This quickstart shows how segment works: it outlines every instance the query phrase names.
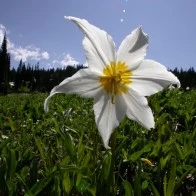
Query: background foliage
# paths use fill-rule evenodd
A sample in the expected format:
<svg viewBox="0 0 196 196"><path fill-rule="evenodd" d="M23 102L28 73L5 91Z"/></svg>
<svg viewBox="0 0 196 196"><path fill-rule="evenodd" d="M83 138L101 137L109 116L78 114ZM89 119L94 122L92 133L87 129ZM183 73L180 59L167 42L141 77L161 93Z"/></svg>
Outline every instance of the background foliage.
<svg viewBox="0 0 196 196"><path fill-rule="evenodd" d="M47 95L38 93L32 94L12 94L0 97L0 195L128 195L134 195L138 196L143 195L195 195L196 189L196 91L192 90L183 91L178 89L171 90L166 90L149 98L149 103L153 111L156 123L155 129L148 131L129 119L125 118L116 131L116 145L115 152L112 156L111 150L105 150L101 139L96 128L92 107L93 101L90 99L84 99L74 95L57 95L52 98L50 105L50 109L48 113L43 112L43 102Z"/></svg>

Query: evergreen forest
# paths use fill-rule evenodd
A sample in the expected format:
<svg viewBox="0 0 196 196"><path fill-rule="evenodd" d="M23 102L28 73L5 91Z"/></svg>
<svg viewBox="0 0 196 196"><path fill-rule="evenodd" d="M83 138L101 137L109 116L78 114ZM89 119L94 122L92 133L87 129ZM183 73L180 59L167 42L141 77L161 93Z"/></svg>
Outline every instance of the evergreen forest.
<svg viewBox="0 0 196 196"><path fill-rule="evenodd" d="M10 61L10 55L7 50L7 39L5 33L1 47L0 52L0 95L5 95L9 93L19 93L42 92L49 92L53 87L57 85L66 78L71 76L76 73L79 69L86 68L81 64L73 66L67 66L66 69L58 68L46 69L39 69L39 62L34 65L24 62L21 59L17 68L11 68ZM196 88L196 71L192 66L187 70L175 68L174 70L169 70L172 72L180 79L181 85L183 89Z"/></svg>

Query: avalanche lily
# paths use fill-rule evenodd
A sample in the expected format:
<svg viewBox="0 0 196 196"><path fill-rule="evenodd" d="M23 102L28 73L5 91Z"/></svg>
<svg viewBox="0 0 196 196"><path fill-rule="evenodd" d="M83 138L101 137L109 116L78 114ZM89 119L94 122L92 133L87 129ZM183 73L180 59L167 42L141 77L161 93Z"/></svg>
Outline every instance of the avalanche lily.
<svg viewBox="0 0 196 196"><path fill-rule="evenodd" d="M89 67L86 69L81 69L71 77L64 80L57 86L53 88L49 96L45 101L44 107L46 112L48 109L48 103L50 98L57 93L73 93L78 94L84 97L90 97L94 98L94 105L93 105L96 123L99 131L104 143L105 148L109 148L108 144L111 135L113 131L119 124L125 116L137 122L144 127L148 129L154 128L155 123L153 115L145 97L145 96L149 96L160 91L164 88L172 84L177 84L178 88L180 84L179 80L161 64L152 60L144 60L148 45L148 36L142 31L141 27L136 28L134 31L123 40L117 52L115 50L115 46L112 37L104 31L88 23L88 21L70 16L65 18L74 22L84 34L83 45L87 61Z"/></svg>

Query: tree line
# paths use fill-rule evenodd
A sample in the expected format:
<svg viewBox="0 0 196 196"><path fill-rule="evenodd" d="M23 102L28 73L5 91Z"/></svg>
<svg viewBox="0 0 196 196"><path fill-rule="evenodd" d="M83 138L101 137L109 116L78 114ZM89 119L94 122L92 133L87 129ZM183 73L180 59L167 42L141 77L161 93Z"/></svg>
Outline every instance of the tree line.
<svg viewBox="0 0 196 196"><path fill-rule="evenodd" d="M47 69L39 69L39 63L33 65L27 64L21 60L20 61L18 67L10 69L10 55L7 50L7 39L5 33L1 47L0 52L0 94L3 95L10 93L17 92L15 93L21 92L25 93L32 92L49 92L53 87L57 85L66 78L71 76L81 69L86 68L82 64L74 66L67 66L66 69L57 68ZM172 72L178 77L181 83L182 88L186 89L187 88L196 88L196 72L192 66L189 70L185 70L176 68L173 70L169 70Z"/></svg>
<svg viewBox="0 0 196 196"><path fill-rule="evenodd" d="M10 64L10 56L8 52L7 51L7 42L6 33L5 33L3 41L1 46L0 53L0 94L4 94L4 95L8 93L9 85L9 80Z"/></svg>
<svg viewBox="0 0 196 196"><path fill-rule="evenodd" d="M13 92L49 92L53 87L57 85L66 78L70 77L74 74L80 69L84 68L83 65L69 66L66 67L66 69L56 68L58 69L47 69L49 70L41 69L39 68L39 64L38 62L35 66L31 66L30 64L27 65L21 60L17 69L13 68L10 72L10 81L13 81L12 86L10 90Z"/></svg>

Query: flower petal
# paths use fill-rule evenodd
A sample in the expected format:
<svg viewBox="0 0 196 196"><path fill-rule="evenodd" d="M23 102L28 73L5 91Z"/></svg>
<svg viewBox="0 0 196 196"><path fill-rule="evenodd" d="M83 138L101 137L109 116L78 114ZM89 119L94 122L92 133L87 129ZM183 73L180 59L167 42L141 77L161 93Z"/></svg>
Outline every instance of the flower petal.
<svg viewBox="0 0 196 196"><path fill-rule="evenodd" d="M117 63L118 61L125 62L130 68L130 70L132 70L136 68L141 62L144 58L145 57L148 45L148 36L142 31L141 27L138 27L129 35L123 40L118 50L117 55Z"/></svg>
<svg viewBox="0 0 196 196"><path fill-rule="evenodd" d="M84 33L85 37L83 41L83 44L86 54L87 61L90 69L92 69L97 72L101 74L105 66L109 64L111 61L115 61L116 60L116 56L114 43L112 37L109 35L104 31L89 23L85 20L74 17L68 16L70 17L65 17L65 18L70 20L77 24L82 31Z"/></svg>
<svg viewBox="0 0 196 196"><path fill-rule="evenodd" d="M93 72L88 69L81 69L75 74L71 77L67 78L61 82L58 86L55 87L51 90L50 95L45 101L44 107L45 111L48 111L48 106L49 100L54 94L59 93L65 93L69 94L73 93L78 94L84 97L95 97L98 92L100 91L101 87L99 81L99 77Z"/></svg>
<svg viewBox="0 0 196 196"><path fill-rule="evenodd" d="M120 95L116 95L115 98L115 104L112 103L111 99L111 95L107 94L104 95L100 90L100 94L95 98L94 105L95 120L99 131L101 136L104 143L105 148L110 148L108 145L110 137L115 128L118 126L121 121L125 116L126 110L126 106L121 96Z"/></svg>
<svg viewBox="0 0 196 196"><path fill-rule="evenodd" d="M162 90L166 87L172 84L176 84L179 88L180 87L180 83L178 79L175 75L168 71L167 71L166 67L155 61L151 60L143 60L139 67L132 72L133 75L131 77L132 83L130 84L130 88L137 92L141 95L145 96L149 96Z"/></svg>
<svg viewBox="0 0 196 196"><path fill-rule="evenodd" d="M148 129L153 128L154 128L155 124L153 115L151 110L149 106L148 105L147 100L145 97L141 96L136 92L132 90L131 90L124 94L122 95L127 106L127 117L133 120L138 122L139 124Z"/></svg>

